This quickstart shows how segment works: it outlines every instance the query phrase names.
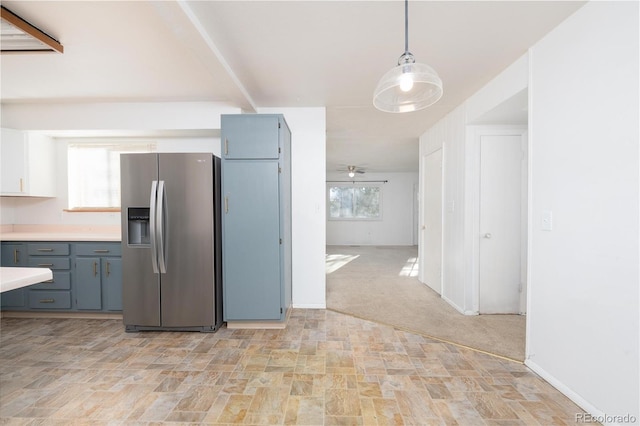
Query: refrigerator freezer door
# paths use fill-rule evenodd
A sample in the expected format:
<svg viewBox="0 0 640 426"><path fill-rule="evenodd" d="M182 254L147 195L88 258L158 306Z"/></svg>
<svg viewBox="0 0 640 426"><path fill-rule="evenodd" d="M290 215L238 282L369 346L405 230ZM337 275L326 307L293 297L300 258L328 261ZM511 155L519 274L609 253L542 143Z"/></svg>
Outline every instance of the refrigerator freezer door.
<svg viewBox="0 0 640 426"><path fill-rule="evenodd" d="M162 327L193 327L216 324L215 311L214 219L213 158L212 154L186 153L159 153L159 179L164 181L164 197L166 204L163 223L158 225L163 228L164 248L158 248L166 253L166 273L161 274L161 293Z"/></svg>
<svg viewBox="0 0 640 426"><path fill-rule="evenodd" d="M121 159L121 178L122 240L123 296L123 321L125 325L148 326L160 326L160 276L153 273L152 252L150 245L129 245L129 236L123 234L129 230L127 209L132 208L150 208L150 192L153 180L158 180L157 154L122 154Z"/></svg>

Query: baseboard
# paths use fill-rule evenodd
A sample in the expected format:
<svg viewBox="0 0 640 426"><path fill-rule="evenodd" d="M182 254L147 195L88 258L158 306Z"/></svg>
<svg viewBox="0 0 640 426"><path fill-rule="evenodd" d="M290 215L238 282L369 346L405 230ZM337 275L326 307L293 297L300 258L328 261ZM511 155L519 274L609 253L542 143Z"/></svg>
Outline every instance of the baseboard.
<svg viewBox="0 0 640 426"><path fill-rule="evenodd" d="M581 408L592 416L594 421L598 418L606 418L605 413L598 409L570 388L556 378L530 359L526 359L524 363L529 368ZM617 425L620 423L605 423L609 425ZM575 423L580 423L579 419L574 419ZM582 423L588 423L587 421L583 421Z"/></svg>
<svg viewBox="0 0 640 426"><path fill-rule="evenodd" d="M286 322L282 321L227 321L226 329L286 329Z"/></svg>
<svg viewBox="0 0 640 426"><path fill-rule="evenodd" d="M326 303L324 304L293 304L292 307L298 309L326 309Z"/></svg>
<svg viewBox="0 0 640 426"><path fill-rule="evenodd" d="M291 315L292 310L291 307L286 310L286 317L282 320L274 320L252 321L248 320L244 321L226 321L226 328L229 329L285 329L288 321Z"/></svg>
<svg viewBox="0 0 640 426"><path fill-rule="evenodd" d="M456 304L445 296L441 294L441 298L444 300L455 309L455 310L464 315L466 315L464 310L456 305Z"/></svg>

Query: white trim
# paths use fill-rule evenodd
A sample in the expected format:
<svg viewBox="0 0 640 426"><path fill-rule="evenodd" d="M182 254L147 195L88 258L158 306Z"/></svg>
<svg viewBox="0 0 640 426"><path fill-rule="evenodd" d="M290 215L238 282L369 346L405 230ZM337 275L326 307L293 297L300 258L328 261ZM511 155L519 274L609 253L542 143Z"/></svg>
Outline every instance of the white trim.
<svg viewBox="0 0 640 426"><path fill-rule="evenodd" d="M441 295L442 299L444 300L460 313L464 315L468 315L462 308L458 306L451 300L444 295Z"/></svg>
<svg viewBox="0 0 640 426"><path fill-rule="evenodd" d="M528 54L529 59L528 66L528 108L527 147L527 184L528 188L527 201L527 243L526 302L525 335L525 360L531 358L530 347L532 326L531 315L532 287L532 244L533 227L532 223L533 213L533 178L532 169L533 147L533 135L532 131L534 119L533 108L533 66L534 58L532 49L529 49Z"/></svg>
<svg viewBox="0 0 640 426"><path fill-rule="evenodd" d="M546 371L530 359L525 359L525 365L556 389L593 417L603 417L607 414L603 412L595 407L582 397ZM605 423L609 425L620 425L620 423Z"/></svg>
<svg viewBox="0 0 640 426"><path fill-rule="evenodd" d="M324 304L298 304L294 303L291 308L300 309L326 309L326 303Z"/></svg>

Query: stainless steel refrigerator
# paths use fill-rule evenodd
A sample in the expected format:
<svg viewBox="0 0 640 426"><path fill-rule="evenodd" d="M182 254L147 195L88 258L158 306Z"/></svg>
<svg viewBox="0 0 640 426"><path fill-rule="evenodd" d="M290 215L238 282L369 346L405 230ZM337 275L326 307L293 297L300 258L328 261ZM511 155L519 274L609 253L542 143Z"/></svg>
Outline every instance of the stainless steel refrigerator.
<svg viewBox="0 0 640 426"><path fill-rule="evenodd" d="M123 319L126 331L155 330L180 330L215 331L222 325L222 298L220 201L220 159L210 153L145 153L145 154L121 154L122 267L123 271Z"/></svg>

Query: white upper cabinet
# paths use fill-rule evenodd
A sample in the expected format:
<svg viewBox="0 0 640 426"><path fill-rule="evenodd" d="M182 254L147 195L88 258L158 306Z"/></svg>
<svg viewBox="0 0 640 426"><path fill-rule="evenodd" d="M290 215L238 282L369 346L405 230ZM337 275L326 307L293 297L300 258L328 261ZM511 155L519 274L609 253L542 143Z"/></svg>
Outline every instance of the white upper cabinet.
<svg viewBox="0 0 640 426"><path fill-rule="evenodd" d="M55 156L55 145L51 138L43 135L11 129L2 128L0 144L0 164L1 168L0 181L0 195L15 196L55 197L56 193Z"/></svg>

